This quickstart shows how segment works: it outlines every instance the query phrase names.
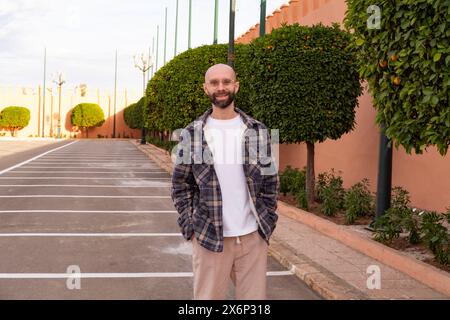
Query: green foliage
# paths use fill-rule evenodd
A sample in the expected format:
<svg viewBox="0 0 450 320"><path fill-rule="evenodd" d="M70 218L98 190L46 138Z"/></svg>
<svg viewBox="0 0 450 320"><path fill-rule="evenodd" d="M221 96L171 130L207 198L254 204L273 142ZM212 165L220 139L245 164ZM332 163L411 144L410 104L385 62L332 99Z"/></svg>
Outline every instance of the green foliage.
<svg viewBox="0 0 450 320"><path fill-rule="evenodd" d="M340 210L344 208L344 203L345 191L343 187L343 180L341 176L337 176L333 168L330 172L319 173L316 186L318 200L323 203L321 209L324 214L329 216L333 216Z"/></svg>
<svg viewBox="0 0 450 320"><path fill-rule="evenodd" d="M364 179L353 186L345 193L344 202L346 221L347 224L351 224L355 222L358 217L366 216L373 211L373 199L371 194L369 190L369 179Z"/></svg>
<svg viewBox="0 0 450 320"><path fill-rule="evenodd" d="M88 129L92 127L101 127L105 121L104 113L100 106L96 104L88 103L81 103L74 107L72 111L71 120L72 125L77 127L86 129L86 134L88 134Z"/></svg>
<svg viewBox="0 0 450 320"><path fill-rule="evenodd" d="M396 146L402 145L409 154L413 148L416 153L421 153L428 145L436 145L440 154L445 155L450 144L450 2L439 0L418 0L384 1L375 3L371 0L347 0L348 9L345 19L345 27L354 32L351 47L357 55L357 60L360 66L360 76L367 80L377 113L376 119L379 124L383 123L387 126L386 135L395 141ZM367 14L367 7L377 3L382 11L380 29L369 29L366 24L370 14Z"/></svg>
<svg viewBox="0 0 450 320"><path fill-rule="evenodd" d="M148 136L146 138L147 143L153 144L154 145L160 148L164 149L170 153L171 153L173 149L178 143L177 141L166 141L159 139L161 138Z"/></svg>
<svg viewBox="0 0 450 320"><path fill-rule="evenodd" d="M129 128L134 129L141 129L143 126L144 116L144 112L146 99L147 98L143 97L136 103L134 103L130 105L124 109L124 118L125 122Z"/></svg>
<svg viewBox="0 0 450 320"><path fill-rule="evenodd" d="M340 30L337 24L330 27L319 25L308 27L295 24L275 29L269 35L256 39L250 44L248 71L244 82L251 84L250 99L253 113L256 118L264 123L270 128L280 129L280 143L322 142L328 138L337 139L353 129L355 121L355 108L358 104L357 98L361 93L361 87L353 54L346 49L350 40L350 34Z"/></svg>
<svg viewBox="0 0 450 320"><path fill-rule="evenodd" d="M5 128L11 132L11 136L15 136L17 130L20 130L29 125L30 117L30 112L28 108L17 106L11 106L6 108L1 111L0 116L0 127Z"/></svg>
<svg viewBox="0 0 450 320"><path fill-rule="evenodd" d="M374 239L381 242L388 243L393 241L391 240L399 238L401 232L407 232L409 242L413 244L420 242L419 225L418 215L414 212L417 210L409 208L410 201L409 192L401 187L396 187L392 189L393 197L392 195L391 207L387 210L383 216L376 221Z"/></svg>
<svg viewBox="0 0 450 320"><path fill-rule="evenodd" d="M450 263L450 234L448 229L443 224L444 216L436 212L427 212L423 214L421 227L420 229L422 238L434 254L438 262L442 264L446 265Z"/></svg>
<svg viewBox="0 0 450 320"><path fill-rule="evenodd" d="M179 128L183 128L212 106L203 89L204 75L208 68L218 63L226 63L228 46L223 44L219 45L207 45L188 50L178 55L156 72L150 81L147 88L147 95L149 99L148 109L146 110L147 118L146 127L151 130L165 131L166 130L173 131ZM236 45L236 59L235 68L239 82L245 62L246 52L247 45ZM248 102L246 101L247 89L248 84L240 82L241 89L237 95L236 106L245 111L248 109Z"/></svg>
<svg viewBox="0 0 450 320"><path fill-rule="evenodd" d="M307 200L305 187L306 179L306 172L304 168L301 172L298 168L293 169L291 166L287 166L284 171L280 175L280 192L285 195L288 193L292 195L296 198L298 207L305 209L308 209L308 204Z"/></svg>

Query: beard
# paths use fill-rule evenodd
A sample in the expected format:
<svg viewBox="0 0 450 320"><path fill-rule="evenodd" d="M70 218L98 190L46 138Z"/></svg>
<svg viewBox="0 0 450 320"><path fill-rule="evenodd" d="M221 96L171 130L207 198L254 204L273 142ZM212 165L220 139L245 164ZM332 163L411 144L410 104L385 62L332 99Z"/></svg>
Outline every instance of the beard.
<svg viewBox="0 0 450 320"><path fill-rule="evenodd" d="M221 92L210 94L208 94L209 97L214 106L224 109L228 107L235 99L235 93L230 91L226 91L228 92ZM226 94L228 95L228 98L224 100L218 100L217 97L219 95L223 95Z"/></svg>

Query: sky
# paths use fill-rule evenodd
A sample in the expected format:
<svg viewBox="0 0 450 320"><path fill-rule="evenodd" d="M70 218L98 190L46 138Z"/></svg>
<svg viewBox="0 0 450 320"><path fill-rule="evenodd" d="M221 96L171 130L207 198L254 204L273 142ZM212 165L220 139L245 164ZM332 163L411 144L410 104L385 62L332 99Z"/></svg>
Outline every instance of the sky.
<svg viewBox="0 0 450 320"><path fill-rule="evenodd" d="M159 45L158 66L162 67L164 60L164 19L166 6L168 11L167 31L166 64L174 57L175 22L176 0L4 0L0 0L0 86L22 86L36 87L43 84L44 74L44 47L47 53L46 86L51 87L55 72L64 73L67 88L72 88L85 83L90 89L112 90L114 86L115 52L118 51L118 74L117 85L118 89L143 90L143 73L134 66L133 55L151 51L153 45L156 52L157 28L159 24ZM191 48L213 43L214 0L192 0L192 25ZM259 22L260 8L260 0L236 0L235 38L244 33L252 26ZM179 8L177 54L188 49L188 8L189 0L179 0ZM219 0L218 43L228 43L229 17L230 0ZM288 0L267 0L267 16Z"/></svg>

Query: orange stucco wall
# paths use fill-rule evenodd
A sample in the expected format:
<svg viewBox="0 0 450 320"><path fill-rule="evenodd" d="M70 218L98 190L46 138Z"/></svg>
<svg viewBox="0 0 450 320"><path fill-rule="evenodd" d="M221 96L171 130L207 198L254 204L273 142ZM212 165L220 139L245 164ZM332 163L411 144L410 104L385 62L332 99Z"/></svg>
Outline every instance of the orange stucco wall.
<svg viewBox="0 0 450 320"><path fill-rule="evenodd" d="M317 143L315 147L315 166L316 174L333 168L341 171L345 186L348 187L364 178L369 178L372 191L376 190L378 166L379 129L375 122L375 113L370 95L366 91L359 99L359 107L356 114L356 125L355 130L335 141L329 139L323 143ZM408 155L401 146L398 150L394 149L393 156L393 169L392 186L401 186L410 192L412 205L423 209L443 211L450 205L450 155L441 157L434 147L428 148L423 155ZM291 0L288 5L284 5L266 18L266 33L279 26L284 22L289 24L296 23L303 25L312 25L320 22L325 25L329 25L334 22L342 24L346 9L345 0ZM280 169L283 170L288 164L294 167L303 168L306 164L306 144L283 145L280 148ZM237 39L237 43L247 43L259 36L259 23Z"/></svg>
<svg viewBox="0 0 450 320"><path fill-rule="evenodd" d="M32 88L10 87L0 87L0 111L6 107L11 106L21 106L30 109L30 122L28 126L18 132L18 137L43 136L42 131L44 126L44 136L48 137L57 135L57 129L59 109L59 96L56 87L51 91L47 90L45 97L45 116L43 111L44 103L43 91L41 87ZM97 138L99 134L104 137L111 137L113 132L114 114L114 98L113 93L105 91L95 90L88 90L86 96L82 97L78 89L63 86L61 93L61 136L68 138L72 137L79 138L84 138L86 133L75 131L71 124L71 111L77 104L86 102L99 104L103 111L105 116L105 122L100 128L93 128L89 130L89 138ZM140 130L134 130L129 128L124 122L123 113L124 108L130 104L137 101L140 97L137 92L124 91L117 92L116 99L116 137L122 137L136 138L140 137ZM9 137L9 131L5 134Z"/></svg>

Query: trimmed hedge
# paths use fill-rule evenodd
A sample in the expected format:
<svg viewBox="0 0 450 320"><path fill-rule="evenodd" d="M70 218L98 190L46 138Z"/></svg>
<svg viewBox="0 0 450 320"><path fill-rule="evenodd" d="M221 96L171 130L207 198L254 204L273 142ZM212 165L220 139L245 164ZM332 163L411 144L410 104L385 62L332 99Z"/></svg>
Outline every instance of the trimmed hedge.
<svg viewBox="0 0 450 320"><path fill-rule="evenodd" d="M143 127L144 111L144 104L145 98L143 97L136 103L132 104L126 108L124 110L124 118L125 122L129 128L134 129L140 129Z"/></svg>
<svg viewBox="0 0 450 320"><path fill-rule="evenodd" d="M5 128L11 132L11 136L16 136L17 129L18 131L29 125L30 117L30 112L28 108L17 106L10 106L2 110L0 114L0 127Z"/></svg>
<svg viewBox="0 0 450 320"><path fill-rule="evenodd" d="M420 155L427 146L435 145L441 155L446 155L450 142L450 2L439 0L418 0L384 1L378 3L381 14L379 29L367 27L367 23L372 18L366 13L369 6L375 4L370 0L347 0L348 9L345 19L346 28L354 32L353 48L357 54L357 60L360 65L360 75L368 81L370 90L377 112L376 122L386 125L386 136L393 140L396 146L402 145L409 154L413 148Z"/></svg>
<svg viewBox="0 0 450 320"><path fill-rule="evenodd" d="M86 130L86 137L88 137L88 132L89 128L96 127L101 127L105 121L104 112L98 104L88 103L81 103L74 107L72 111L71 120L72 125Z"/></svg>
<svg viewBox="0 0 450 320"><path fill-rule="evenodd" d="M146 91L149 102L146 112L147 116L146 127L151 130L163 131L167 130L172 131L179 128L183 128L209 108L211 107L211 103L203 90L204 75L208 68L217 63L226 63L228 46L224 44L217 45L207 45L193 49L188 50L178 55L159 70L150 81ZM235 67L238 77L238 82L245 63L246 45L236 45L236 63ZM248 110L248 83L241 82L241 88L236 99L236 106L244 110Z"/></svg>

